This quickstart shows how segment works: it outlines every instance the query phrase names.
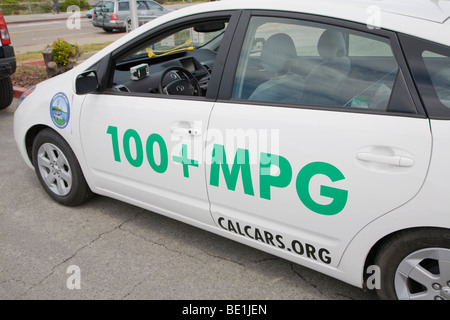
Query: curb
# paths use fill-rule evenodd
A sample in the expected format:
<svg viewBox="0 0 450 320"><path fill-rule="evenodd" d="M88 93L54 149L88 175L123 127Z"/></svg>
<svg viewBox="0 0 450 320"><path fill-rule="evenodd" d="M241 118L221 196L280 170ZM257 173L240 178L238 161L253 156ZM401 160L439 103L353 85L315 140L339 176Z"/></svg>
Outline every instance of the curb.
<svg viewBox="0 0 450 320"><path fill-rule="evenodd" d="M32 65L39 66L45 66L45 64L44 60L33 60L35 61L30 61L22 63L21 64L21 65L34 66Z"/></svg>
<svg viewBox="0 0 450 320"><path fill-rule="evenodd" d="M13 86L14 98L20 98L21 96L27 89L25 88Z"/></svg>

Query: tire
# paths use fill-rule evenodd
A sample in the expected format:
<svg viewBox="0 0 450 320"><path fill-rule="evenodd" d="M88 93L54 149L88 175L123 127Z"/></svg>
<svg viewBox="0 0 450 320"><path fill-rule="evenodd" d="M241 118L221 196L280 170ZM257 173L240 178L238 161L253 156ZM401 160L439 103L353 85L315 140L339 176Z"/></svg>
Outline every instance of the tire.
<svg viewBox="0 0 450 320"><path fill-rule="evenodd" d="M385 300L450 300L450 231L436 228L422 228L405 231L395 235L384 243L382 245L375 258L375 264L381 269L381 280L380 287L377 291L379 298Z"/></svg>
<svg viewBox="0 0 450 320"><path fill-rule="evenodd" d="M33 163L39 181L47 193L58 203L68 206L76 206L80 205L89 199L93 195L85 179L79 164L72 150L65 140L52 129L46 129L38 133L33 143L32 154Z"/></svg>
<svg viewBox="0 0 450 320"><path fill-rule="evenodd" d="M5 78L0 78L0 109L3 109L7 107L11 104L14 95L12 82L10 77L9 76Z"/></svg>
<svg viewBox="0 0 450 320"><path fill-rule="evenodd" d="M131 19L130 19L126 21L126 27L124 28L124 32L127 32L128 33L132 31L132 24Z"/></svg>

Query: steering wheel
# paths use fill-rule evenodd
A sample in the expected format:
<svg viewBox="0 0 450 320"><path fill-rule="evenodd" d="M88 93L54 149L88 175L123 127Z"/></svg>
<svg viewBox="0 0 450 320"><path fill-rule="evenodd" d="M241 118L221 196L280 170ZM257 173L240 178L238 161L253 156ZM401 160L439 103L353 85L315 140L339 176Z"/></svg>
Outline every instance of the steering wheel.
<svg viewBox="0 0 450 320"><path fill-rule="evenodd" d="M201 88L199 82L191 72L182 67L177 66L173 66L164 70L161 75L159 83L159 91L161 94L174 95L181 95L200 96L201 92ZM164 85L165 76L170 73L171 82L166 85Z"/></svg>

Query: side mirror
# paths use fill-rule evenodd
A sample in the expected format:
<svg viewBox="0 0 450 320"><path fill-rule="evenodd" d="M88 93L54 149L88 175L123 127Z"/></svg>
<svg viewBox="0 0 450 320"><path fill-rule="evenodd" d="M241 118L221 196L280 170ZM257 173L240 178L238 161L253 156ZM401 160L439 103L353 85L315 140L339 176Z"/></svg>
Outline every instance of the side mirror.
<svg viewBox="0 0 450 320"><path fill-rule="evenodd" d="M253 40L251 51L251 53L254 53L261 52L263 47L265 43L265 39L263 38L256 38L254 39Z"/></svg>
<svg viewBox="0 0 450 320"><path fill-rule="evenodd" d="M98 89L99 85L96 71L92 70L89 70L84 72L77 76L75 84L77 94L84 94L95 91Z"/></svg>

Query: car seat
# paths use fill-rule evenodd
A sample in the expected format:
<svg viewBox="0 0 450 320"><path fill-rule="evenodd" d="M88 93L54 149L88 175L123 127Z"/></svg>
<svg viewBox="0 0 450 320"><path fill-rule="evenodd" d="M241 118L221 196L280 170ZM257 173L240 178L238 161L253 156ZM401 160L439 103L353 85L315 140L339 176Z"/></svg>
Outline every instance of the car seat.
<svg viewBox="0 0 450 320"><path fill-rule="evenodd" d="M323 61L313 68L305 80L304 94L302 101L303 104L318 105L340 105L336 98L338 89L341 83L349 74L351 65L350 58L347 57L347 51L343 33L335 30L329 29L323 32L318 42L317 49L319 54Z"/></svg>
<svg viewBox="0 0 450 320"><path fill-rule="evenodd" d="M271 79L264 82L256 88L249 98L251 100L278 102L298 103L302 97L304 84L304 79L302 76L292 73L292 67L296 64L297 54L296 49L293 41L291 37L284 33L278 33L271 36L266 40L261 53L261 63L264 70L274 75Z"/></svg>

